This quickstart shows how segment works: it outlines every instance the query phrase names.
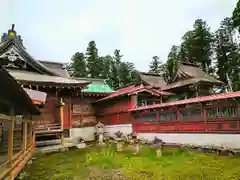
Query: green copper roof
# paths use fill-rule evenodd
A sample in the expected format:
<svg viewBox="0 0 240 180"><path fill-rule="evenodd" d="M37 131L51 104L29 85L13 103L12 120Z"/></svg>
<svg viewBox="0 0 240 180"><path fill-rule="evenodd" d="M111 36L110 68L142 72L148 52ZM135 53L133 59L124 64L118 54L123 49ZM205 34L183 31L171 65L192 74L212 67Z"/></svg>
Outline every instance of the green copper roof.
<svg viewBox="0 0 240 180"><path fill-rule="evenodd" d="M87 89L83 89L82 91L84 92L95 93L110 93L114 92L114 90L110 88L107 84L103 83L95 82L91 82L93 83L89 84Z"/></svg>

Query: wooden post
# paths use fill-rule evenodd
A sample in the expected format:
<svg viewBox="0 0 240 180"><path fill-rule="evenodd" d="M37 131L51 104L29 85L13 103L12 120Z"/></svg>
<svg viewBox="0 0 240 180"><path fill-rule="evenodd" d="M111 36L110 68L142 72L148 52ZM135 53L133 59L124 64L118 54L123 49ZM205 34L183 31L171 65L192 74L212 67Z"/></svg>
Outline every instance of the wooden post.
<svg viewBox="0 0 240 180"><path fill-rule="evenodd" d="M33 138L34 149L36 146L36 138L35 131L36 125L36 121L34 119L33 123L33 127L32 132L33 130L33 135L32 140Z"/></svg>
<svg viewBox="0 0 240 180"><path fill-rule="evenodd" d="M9 168L12 169L12 165L13 161L12 163L13 155L13 144L14 128L14 119L15 121L14 114L14 109L12 108L10 113L11 115L11 122L9 131L8 144L8 154ZM14 179L12 177L12 170L10 170L9 177L10 180Z"/></svg>
<svg viewBox="0 0 240 180"><path fill-rule="evenodd" d="M70 128L72 128L72 99L70 94L69 99L68 105L69 113L69 118Z"/></svg>
<svg viewBox="0 0 240 180"><path fill-rule="evenodd" d="M27 135L28 131L27 133L28 130L27 125L27 121L24 120L23 124L24 122L24 127L23 140L24 138L23 143L23 148L25 152L27 149Z"/></svg>
<svg viewBox="0 0 240 180"><path fill-rule="evenodd" d="M207 125L207 116L206 108L205 104L202 104L202 110L203 120L205 124L206 125ZM208 130L207 126L205 126L205 131L209 131Z"/></svg>
<svg viewBox="0 0 240 180"><path fill-rule="evenodd" d="M64 119L63 114L64 116L63 108L62 103L63 105L63 99L61 96L60 101L61 107L60 108L60 112L61 126L62 131L61 134L61 144L65 143L64 142L64 136L63 131L64 127L63 129Z"/></svg>
<svg viewBox="0 0 240 180"><path fill-rule="evenodd" d="M177 108L177 122L178 120L177 126L177 130L180 131L181 129L180 130L181 124L180 126L181 122L181 115L180 108L179 107L175 107Z"/></svg>
<svg viewBox="0 0 240 180"><path fill-rule="evenodd" d="M29 139L30 143L28 144L32 145L33 141L33 122L31 121L29 124L30 128L29 126L29 132L30 130L29 135ZM32 120L32 118L30 119Z"/></svg>

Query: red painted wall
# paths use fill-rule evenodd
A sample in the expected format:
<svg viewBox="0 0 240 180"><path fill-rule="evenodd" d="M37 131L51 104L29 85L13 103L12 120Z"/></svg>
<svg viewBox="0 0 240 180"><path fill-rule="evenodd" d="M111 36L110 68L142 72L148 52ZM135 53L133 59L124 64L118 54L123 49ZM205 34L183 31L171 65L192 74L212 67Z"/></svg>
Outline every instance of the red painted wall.
<svg viewBox="0 0 240 180"><path fill-rule="evenodd" d="M240 133L240 110L236 104L230 105L226 105L206 106L208 107L202 106L202 111L187 108L183 109L176 109L175 112L177 114L176 118L167 120L160 114L164 115L164 113L174 112L174 110L167 110L169 109L162 110L156 109L156 112L150 112L153 114L150 116L143 112L138 112L133 115L133 131L140 133L172 133L209 133ZM190 114L187 116L182 116L182 112L187 112ZM228 113L225 112L230 112L230 116Z"/></svg>
<svg viewBox="0 0 240 180"><path fill-rule="evenodd" d="M58 103L58 99L54 96L50 94L47 95L46 103L43 108L40 108L41 115L36 117L36 124L42 124L40 125L47 124L60 123L60 112L59 108L56 108L56 104Z"/></svg>
<svg viewBox="0 0 240 180"><path fill-rule="evenodd" d="M132 108L132 105L131 96L124 96L116 99L108 100L104 101L94 105L94 110L95 108L96 112L97 121L100 121L106 125L126 124L132 123L131 122L131 113L128 112L128 110Z"/></svg>
<svg viewBox="0 0 240 180"><path fill-rule="evenodd" d="M82 127L93 126L97 123L94 109L93 108L90 99L87 98L83 99L79 98L81 97L72 97L71 101L72 103L71 111L72 127L75 128ZM74 108L77 107L79 108L78 111L74 111Z"/></svg>

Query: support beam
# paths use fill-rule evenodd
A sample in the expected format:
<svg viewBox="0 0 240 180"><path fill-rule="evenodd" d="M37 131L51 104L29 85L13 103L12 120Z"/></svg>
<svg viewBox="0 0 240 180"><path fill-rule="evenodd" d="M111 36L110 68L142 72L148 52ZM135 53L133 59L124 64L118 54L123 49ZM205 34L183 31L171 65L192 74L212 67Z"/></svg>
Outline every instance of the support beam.
<svg viewBox="0 0 240 180"><path fill-rule="evenodd" d="M23 120L23 150L26 151L27 147L27 121Z"/></svg>
<svg viewBox="0 0 240 180"><path fill-rule="evenodd" d="M29 144L32 144L33 142L33 122L30 122L29 124L30 128L29 126L29 133L28 131L29 135Z"/></svg>
<svg viewBox="0 0 240 180"><path fill-rule="evenodd" d="M63 109L64 111L63 107L64 109L63 103L63 99L61 96L60 101L61 107L60 108L60 112L61 126L62 131L61 134L61 144L65 143L64 142L64 136L63 132L64 126L63 128L64 122L64 113Z"/></svg>
<svg viewBox="0 0 240 180"><path fill-rule="evenodd" d="M8 139L8 156L9 168L12 169L13 161L12 163L13 157L13 144L14 128L14 119L15 121L14 113L14 109L12 108L10 113L11 117L11 119ZM14 179L12 177L12 171L11 170L9 174L9 178L10 180Z"/></svg>

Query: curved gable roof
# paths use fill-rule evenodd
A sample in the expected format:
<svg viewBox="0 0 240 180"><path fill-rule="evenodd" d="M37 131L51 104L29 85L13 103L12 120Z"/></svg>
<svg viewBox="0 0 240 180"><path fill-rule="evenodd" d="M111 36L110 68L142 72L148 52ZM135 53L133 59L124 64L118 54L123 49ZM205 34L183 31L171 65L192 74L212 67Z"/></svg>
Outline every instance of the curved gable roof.
<svg viewBox="0 0 240 180"><path fill-rule="evenodd" d="M58 76L58 74L57 74L42 64L38 61L33 58L26 50L17 40L16 38L10 38L0 44L0 53L2 57L3 55L12 50L13 51L18 54L21 58L25 60L27 64L28 64L34 69L40 73L49 75Z"/></svg>

